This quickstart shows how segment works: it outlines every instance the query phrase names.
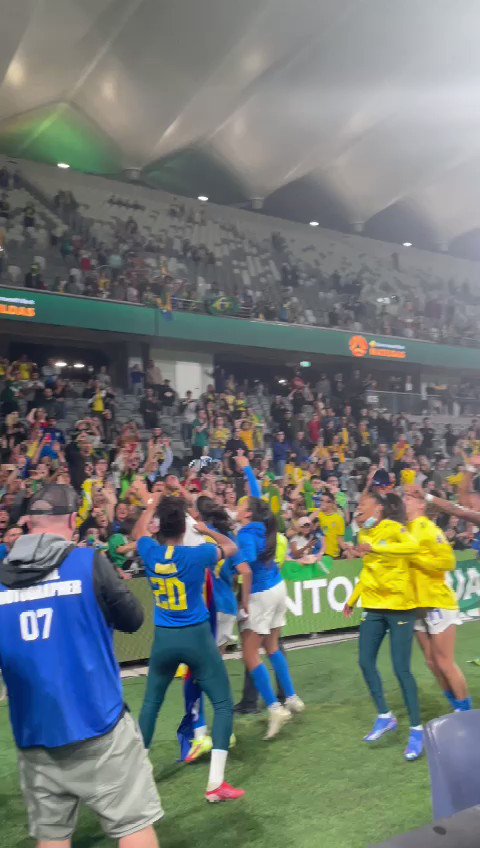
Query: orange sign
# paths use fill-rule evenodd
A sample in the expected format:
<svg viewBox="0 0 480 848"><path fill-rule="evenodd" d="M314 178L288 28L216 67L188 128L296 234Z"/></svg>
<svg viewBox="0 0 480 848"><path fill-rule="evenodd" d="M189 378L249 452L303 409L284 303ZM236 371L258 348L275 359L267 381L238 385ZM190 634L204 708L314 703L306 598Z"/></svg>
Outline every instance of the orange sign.
<svg viewBox="0 0 480 848"><path fill-rule="evenodd" d="M355 335L350 338L349 343L349 347L350 351L354 357L363 357L368 356L386 359L400 359L405 360L407 357L406 347L402 344L385 342L379 342L375 340L368 342L366 338L360 335Z"/></svg>
<svg viewBox="0 0 480 848"><path fill-rule="evenodd" d="M350 338L349 344L349 348L353 356L358 357L362 357L366 356L369 350L369 345L366 339L363 336L357 335Z"/></svg>
<svg viewBox="0 0 480 848"><path fill-rule="evenodd" d="M0 316L28 317L32 318L36 316L35 300L31 299L0 296Z"/></svg>
<svg viewBox="0 0 480 848"><path fill-rule="evenodd" d="M12 305L7 305L0 303L0 315L7 315L21 317L35 317L36 313L34 307L20 307Z"/></svg>

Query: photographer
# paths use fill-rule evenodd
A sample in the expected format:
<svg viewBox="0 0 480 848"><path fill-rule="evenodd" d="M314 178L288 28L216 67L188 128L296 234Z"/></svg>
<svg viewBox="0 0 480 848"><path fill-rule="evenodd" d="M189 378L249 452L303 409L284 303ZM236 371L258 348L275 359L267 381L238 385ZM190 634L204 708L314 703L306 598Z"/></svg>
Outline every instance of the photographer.
<svg viewBox="0 0 480 848"><path fill-rule="evenodd" d="M76 493L70 486L47 485L29 502L29 535L19 538L0 567L0 663L9 695L11 721L18 752L23 791L30 820L30 834L42 846L57 844L70 848L79 803L83 802L97 814L106 833L124 848L158 848L152 824L164 816L150 766L135 723L124 703L120 675L113 648L113 628L134 633L143 623L143 609L101 554L89 549L76 547L71 541L75 526ZM70 590L45 594L53 579ZM62 667L62 686L58 686L58 669Z"/></svg>

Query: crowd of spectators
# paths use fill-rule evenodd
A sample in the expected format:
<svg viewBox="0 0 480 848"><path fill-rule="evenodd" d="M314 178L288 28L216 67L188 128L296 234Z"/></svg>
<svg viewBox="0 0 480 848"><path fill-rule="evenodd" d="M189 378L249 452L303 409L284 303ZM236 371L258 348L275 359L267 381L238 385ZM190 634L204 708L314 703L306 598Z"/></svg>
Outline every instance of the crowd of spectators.
<svg viewBox="0 0 480 848"><path fill-rule="evenodd" d="M64 224L52 228L48 234L50 247L60 262L46 264L43 256L36 256L24 273L24 287L93 298L105 298L158 308L168 315L177 310L233 315L261 320L306 324L364 332L475 346L480 315L480 299L466 280L462 283L423 276L410 280L405 272L400 276L402 261L398 251L390 255L388 280L382 281L381 276L365 262L358 270L345 266L344 258L338 256L338 268L332 272L323 269L321 259L309 260L294 255L289 242L281 232L272 232L266 246L260 239L255 248L264 255L271 251L270 263L277 268L277 280L262 276L260 287L246 285L237 270L227 285L223 275L226 259L202 242L201 236L208 219L206 210L172 197L168 210L169 219L185 229L185 236L176 238L175 248L167 231L141 228L135 216L146 209L140 202L114 194L106 202L113 212L107 239L98 238L92 221L82 214L81 205L71 190L58 190L52 200L53 208ZM34 244L36 228L45 226L32 200L22 209L12 210L8 191L22 185L21 173L2 167L0 172L0 276L8 283L9 253L8 230L12 216L21 217L25 237ZM240 227L225 221L222 228L241 244L243 236ZM117 218L115 210L127 211L128 217ZM192 227L200 234L193 242Z"/></svg>
<svg viewBox="0 0 480 848"><path fill-rule="evenodd" d="M313 388L305 384L300 374L295 374L284 396L269 396L264 386L255 380L240 382L216 368L213 381L200 397L178 395L153 362L132 368L130 376L145 427L143 432L133 420L117 422L115 389L104 366L81 387L64 379L52 359L39 368L24 355L17 362L0 361L0 462L0 553L3 557L24 528L29 499L48 481L72 484L80 495L76 535L80 543L102 549L126 579L138 573L131 531L141 507L134 483L144 481L150 490L180 494L191 504L202 491L224 506L235 524L238 499L244 494L244 477L240 457L248 457L279 525L289 539L290 557L306 565L349 556L356 529L354 516L360 493L373 475L380 475L391 488L408 482L453 499L462 480L462 468L469 455L480 453L480 421L475 418L464 432L455 432L450 425L439 429L429 417L415 423L403 415L393 416L365 405L364 385L356 373L345 387L323 376ZM443 525L454 548L470 547L477 530L467 522L446 518ZM65 407L73 397L83 398L85 413L67 429L64 421ZM171 427L178 423L184 448L175 452L165 418ZM268 406L265 416L259 410Z"/></svg>

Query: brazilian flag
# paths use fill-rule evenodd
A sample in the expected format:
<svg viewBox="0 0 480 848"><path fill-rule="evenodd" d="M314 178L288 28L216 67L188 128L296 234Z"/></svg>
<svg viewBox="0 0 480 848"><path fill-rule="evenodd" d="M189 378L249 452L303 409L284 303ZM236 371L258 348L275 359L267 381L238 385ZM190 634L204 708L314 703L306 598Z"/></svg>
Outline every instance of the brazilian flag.
<svg viewBox="0 0 480 848"><path fill-rule="evenodd" d="M207 312L213 315L237 315L239 311L239 302L233 297L225 295L207 297L206 306Z"/></svg>

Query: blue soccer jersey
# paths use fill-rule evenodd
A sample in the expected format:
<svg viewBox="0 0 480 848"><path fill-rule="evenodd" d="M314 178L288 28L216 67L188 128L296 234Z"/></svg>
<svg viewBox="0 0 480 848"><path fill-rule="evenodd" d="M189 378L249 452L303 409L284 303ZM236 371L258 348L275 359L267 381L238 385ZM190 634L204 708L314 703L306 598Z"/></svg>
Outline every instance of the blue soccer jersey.
<svg viewBox="0 0 480 848"><path fill-rule="evenodd" d="M94 550L85 548L73 550L58 568L49 573L43 581L27 587L10 589L0 583L0 665L8 690L11 721L17 746L22 749L34 747L56 748L101 736L111 731L123 715L124 705L120 674L114 651L113 634L97 601L94 584Z"/></svg>
<svg viewBox="0 0 480 848"><path fill-rule="evenodd" d="M137 550L144 563L148 580L152 589L155 600L154 620L157 627L182 627L200 624L210 619L204 596L205 570L209 569L213 571L218 562L218 547L212 544L203 544L196 547L161 545L149 537L142 537L137 543Z"/></svg>
<svg viewBox="0 0 480 848"><path fill-rule="evenodd" d="M224 560L220 560L214 572L214 592L215 606L217 611L229 615L237 615L238 609L237 601L234 590L234 579L238 575L237 566L246 561L239 551L237 554Z"/></svg>
<svg viewBox="0 0 480 848"><path fill-rule="evenodd" d="M282 581L280 569L275 561L265 562L262 557L266 547L266 533L264 524L260 522L252 522L241 529L238 534L237 541L239 549L240 560L249 564L252 571L252 595L272 588Z"/></svg>

